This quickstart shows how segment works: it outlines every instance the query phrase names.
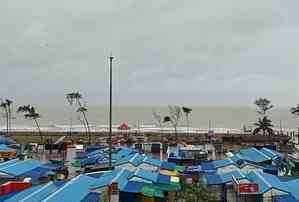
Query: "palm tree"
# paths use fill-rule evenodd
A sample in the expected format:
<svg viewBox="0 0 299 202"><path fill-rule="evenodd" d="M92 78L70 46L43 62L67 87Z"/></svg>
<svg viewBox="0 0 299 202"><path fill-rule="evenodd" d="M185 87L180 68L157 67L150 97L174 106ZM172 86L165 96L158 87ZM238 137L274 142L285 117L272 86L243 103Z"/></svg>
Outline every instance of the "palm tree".
<svg viewBox="0 0 299 202"><path fill-rule="evenodd" d="M260 98L256 100L255 101L254 103L257 107L257 113L261 115L261 118L258 118L258 122L253 124L257 127L256 128L253 132L253 134L258 134L261 129L263 132L263 134L264 136L267 131L269 136L273 134L273 131L272 126L273 128L272 122L267 116L267 111L273 108L274 107L271 103L271 101L265 98Z"/></svg>
<svg viewBox="0 0 299 202"><path fill-rule="evenodd" d="M298 103L296 107L292 107L290 110L293 115L299 116L299 105Z"/></svg>
<svg viewBox="0 0 299 202"><path fill-rule="evenodd" d="M67 101L70 106L74 106L73 105L75 98L74 93L70 93L66 95L66 97ZM72 110L70 113L70 138L72 135L72 128L73 122L72 118L73 120L72 114Z"/></svg>
<svg viewBox="0 0 299 202"><path fill-rule="evenodd" d="M6 99L7 106L8 108L8 112L9 126L9 132L11 130L11 126L12 114L12 107L13 101L8 99Z"/></svg>
<svg viewBox="0 0 299 202"><path fill-rule="evenodd" d="M34 121L38 129L39 135L40 135L41 143L43 143L43 138L39 123L38 122L39 117L40 119L40 114L36 112L35 107L34 107L30 105L22 105L24 106L20 106L17 110L18 113L24 113L24 115L25 119L29 119Z"/></svg>
<svg viewBox="0 0 299 202"><path fill-rule="evenodd" d="M292 114L298 117L299 117L299 104L297 104L297 106L291 108L290 111ZM297 140L299 144L299 135L298 133Z"/></svg>
<svg viewBox="0 0 299 202"><path fill-rule="evenodd" d="M191 108L183 107L182 106L182 110L185 114L187 125L187 133L189 136L189 126L190 128L189 116L192 110Z"/></svg>
<svg viewBox="0 0 299 202"><path fill-rule="evenodd" d="M174 128L175 136L176 140L178 140L177 128L180 120L181 118L181 113L182 115L181 108L178 106L169 106L168 108L169 112L169 116L165 116L163 120L163 122L170 122L171 124Z"/></svg>
<svg viewBox="0 0 299 202"><path fill-rule="evenodd" d="M257 127L253 132L253 134L258 134L261 130L263 131L263 135L265 135L267 131L268 135L272 135L273 133L273 131L272 126L273 128L272 122L271 120L267 118L267 116L262 117L264 118L259 118L257 123L255 123L253 124Z"/></svg>
<svg viewBox="0 0 299 202"><path fill-rule="evenodd" d="M9 132L11 128L11 112L12 112L11 108L13 101L12 101L8 99L4 99L6 100L1 100L0 107L1 108L4 110L6 119L6 124L7 136L9 136Z"/></svg>
<svg viewBox="0 0 299 202"><path fill-rule="evenodd" d="M77 103L78 107L77 112L81 113L83 117L83 122L84 126L87 130L86 133L88 134L89 142L90 145L91 141L91 136L89 124L86 113L87 111L87 110L86 106L83 106L81 102L82 96L79 92L75 92L71 93L68 93L66 96L66 97L68 101L71 105L75 102Z"/></svg>

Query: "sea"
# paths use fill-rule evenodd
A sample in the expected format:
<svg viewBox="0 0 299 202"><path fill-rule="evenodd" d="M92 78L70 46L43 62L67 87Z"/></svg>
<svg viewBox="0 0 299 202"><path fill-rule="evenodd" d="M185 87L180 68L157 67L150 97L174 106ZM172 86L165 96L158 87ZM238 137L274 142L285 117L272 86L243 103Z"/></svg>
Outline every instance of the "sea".
<svg viewBox="0 0 299 202"><path fill-rule="evenodd" d="M189 116L190 127L203 128L203 129L212 128L222 128L241 129L245 127L250 129L257 120L259 116L254 107L246 106L191 106L192 111ZM153 115L154 111L162 117L167 116L169 112L168 106L113 106L113 124L118 125L125 123L131 126L139 127L148 126L158 126L158 122ZM75 107L59 105L41 105L36 107L37 112L41 115L39 121L41 126L49 128L56 126L63 126L68 127L72 122L72 125L79 125L82 123L79 118L80 116ZM273 121L274 128L292 129L297 130L299 123L299 119L290 113L290 109L286 107L278 107L273 109L268 113L268 117ZM92 105L88 107L87 116L90 124L93 125L104 126L108 124L109 112L109 105ZM25 119L22 114L13 113L12 128L19 128L34 127L33 120ZM3 130L5 127L5 118L3 113L0 119L0 126ZM179 125L186 126L187 122L184 113L182 116Z"/></svg>

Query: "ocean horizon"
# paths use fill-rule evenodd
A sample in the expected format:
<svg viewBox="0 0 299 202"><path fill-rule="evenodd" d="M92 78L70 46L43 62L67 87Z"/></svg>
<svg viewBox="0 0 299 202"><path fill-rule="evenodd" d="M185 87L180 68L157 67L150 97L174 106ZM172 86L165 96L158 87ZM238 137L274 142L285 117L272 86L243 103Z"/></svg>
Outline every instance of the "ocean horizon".
<svg viewBox="0 0 299 202"><path fill-rule="evenodd" d="M247 106L193 106L190 116L190 126L200 128L227 128L240 129L245 126L250 129L259 116L256 112L256 108ZM113 124L118 125L122 123L126 123L133 126L144 125L157 125L157 122L154 118L152 113L155 111L163 117L168 114L168 106L113 106ZM71 120L73 125L81 125L75 107L67 106L41 105L37 105L36 108L42 117L38 120L43 128L44 127L59 125L70 125ZM295 129L299 127L299 119L292 115L287 107L278 107L271 110L268 115L273 122L275 128L280 128L280 123L281 121L282 128ZM87 116L91 125L108 125L108 105L90 105L88 108ZM14 109L12 124L12 128L17 127L30 127L34 126L31 120L25 119L21 114L17 114ZM5 127L5 120L4 116L1 116L0 123L1 128ZM180 123L181 126L186 126L186 121L183 113Z"/></svg>

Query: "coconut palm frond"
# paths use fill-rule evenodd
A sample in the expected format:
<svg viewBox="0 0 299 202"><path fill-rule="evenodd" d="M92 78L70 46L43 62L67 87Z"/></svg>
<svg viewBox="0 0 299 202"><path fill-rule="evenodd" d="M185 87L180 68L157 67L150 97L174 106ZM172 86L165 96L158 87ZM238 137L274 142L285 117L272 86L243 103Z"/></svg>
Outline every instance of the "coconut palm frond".
<svg viewBox="0 0 299 202"><path fill-rule="evenodd" d="M192 109L187 107L182 106L184 107L182 107L183 112L187 114L191 113Z"/></svg>
<svg viewBox="0 0 299 202"><path fill-rule="evenodd" d="M296 107L292 107L290 110L291 113L297 116L299 116L299 105L298 103Z"/></svg>

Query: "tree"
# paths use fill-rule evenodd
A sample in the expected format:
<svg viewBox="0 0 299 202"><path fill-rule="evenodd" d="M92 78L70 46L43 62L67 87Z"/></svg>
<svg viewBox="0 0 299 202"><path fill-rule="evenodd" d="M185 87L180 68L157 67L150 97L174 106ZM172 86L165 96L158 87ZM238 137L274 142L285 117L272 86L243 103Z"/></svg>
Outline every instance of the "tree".
<svg viewBox="0 0 299 202"><path fill-rule="evenodd" d="M187 133L189 136L189 129L190 125L189 120L189 115L191 114L192 110L193 109L189 108L183 106L182 109L182 110L184 113L186 118L187 126Z"/></svg>
<svg viewBox="0 0 299 202"><path fill-rule="evenodd" d="M274 134L272 127L273 127L272 122L267 116L267 112L274 107L271 103L271 101L265 98L260 98L256 100L255 101L254 103L257 107L257 113L261 115L261 117L259 118L257 123L253 123L256 127L253 132L253 134L258 134L262 129L264 135L265 135L267 131L269 136L270 135Z"/></svg>
<svg viewBox="0 0 299 202"><path fill-rule="evenodd" d="M72 93L68 93L66 96L67 99L71 106L75 101L78 106L77 112L79 112L83 117L83 124L86 130L86 132L88 136L88 141L90 145L91 143L91 136L89 124L86 113L87 111L87 110L86 106L83 106L81 102L82 96L79 92L74 92Z"/></svg>
<svg viewBox="0 0 299 202"><path fill-rule="evenodd" d="M274 107L271 103L271 101L265 98L260 98L256 100L255 100L254 104L258 107L257 111L260 115L265 116L268 110L272 109Z"/></svg>
<svg viewBox="0 0 299 202"><path fill-rule="evenodd" d="M12 116L11 118L12 111L11 106L12 108L13 101L8 99L4 99L6 100L1 100L0 107L1 108L4 110L6 119L6 124L7 136L9 136L9 134L11 127L11 122Z"/></svg>
<svg viewBox="0 0 299 202"><path fill-rule="evenodd" d="M200 181L190 184L182 183L181 186L181 190L178 192L177 201L192 202L208 202L210 198L209 193L207 186ZM212 195L211 197L213 198Z"/></svg>
<svg viewBox="0 0 299 202"><path fill-rule="evenodd" d="M174 129L175 135L176 140L178 140L177 128L182 115L181 108L178 106L170 106L168 107L169 115L164 117L163 122L170 122Z"/></svg>
<svg viewBox="0 0 299 202"><path fill-rule="evenodd" d="M158 114L154 109L152 112L152 114L159 127L162 128L163 121L162 116Z"/></svg>
<svg viewBox="0 0 299 202"><path fill-rule="evenodd" d="M299 117L299 104L297 104L297 106L291 108L290 111L292 114L298 117ZM299 135L298 133L297 140L299 144Z"/></svg>
<svg viewBox="0 0 299 202"><path fill-rule="evenodd" d="M256 127L254 131L253 130L253 134L258 134L261 130L263 131L263 135L265 135L267 131L268 135L272 135L273 133L273 131L272 126L273 128L272 122L271 120L267 118L267 116L262 117L264 118L259 118L257 123L254 123L254 124Z"/></svg>
<svg viewBox="0 0 299 202"><path fill-rule="evenodd" d="M30 105L25 105L18 107L17 112L20 113L24 113L24 115L25 119L29 119L34 121L37 127L39 134L40 135L41 143L43 143L43 137L38 120L40 118L40 114L36 112L35 107L34 107Z"/></svg>

